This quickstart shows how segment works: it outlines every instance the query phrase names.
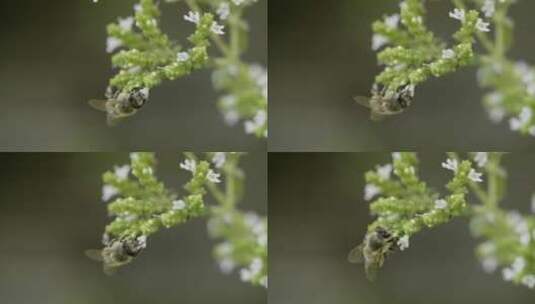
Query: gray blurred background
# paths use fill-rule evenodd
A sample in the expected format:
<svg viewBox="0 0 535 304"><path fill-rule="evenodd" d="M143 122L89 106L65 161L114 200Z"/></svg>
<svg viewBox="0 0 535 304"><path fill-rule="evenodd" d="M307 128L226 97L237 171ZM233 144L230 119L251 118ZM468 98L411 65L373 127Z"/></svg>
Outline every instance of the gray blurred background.
<svg viewBox="0 0 535 304"><path fill-rule="evenodd" d="M270 0L269 5L270 136L269 149L279 151L365 151L410 149L441 150L522 150L535 148L535 138L524 137L509 130L507 122L497 125L490 122L481 103L483 91L478 88L474 67L466 68L461 72L429 81L417 88L415 104L404 114L377 124L369 120L369 111L353 102L353 95L368 95L375 76L380 70L376 62L375 54L371 49L371 23L384 15L399 12L399 1L377 0L339 0L333 1L311 0ZM535 63L532 13L535 9L535 1L518 1L511 11L516 24L515 37L517 41L509 57ZM458 27L458 22L448 17L448 11L452 10L451 1L426 1L429 14L428 24L441 38L448 39Z"/></svg>
<svg viewBox="0 0 535 304"><path fill-rule="evenodd" d="M245 134L242 126L228 127L216 107L217 94L212 87L210 71L197 72L189 77L172 82L168 82L151 91L151 103L135 116L114 128L107 128L104 114L94 110L86 104L89 99L102 98L109 79L112 75L110 54L105 53L106 25L120 16L125 17L132 14L135 0L110 1L102 0L97 4L90 0L58 0L54 1L21 0L17 1L0 1L0 17L3 21L0 30L0 100L2 107L0 114L0 150L17 151L104 151L149 149L154 150L224 150L243 151L264 150L267 142ZM267 1L260 1L249 10L247 18L251 23L251 47L244 59L251 62L267 63ZM164 4L163 27L172 38L184 39L193 29L181 19L187 9L182 5Z"/></svg>
<svg viewBox="0 0 535 304"><path fill-rule="evenodd" d="M421 303L445 304L456 303L516 304L533 303L535 292L526 288L515 286L502 280L500 273L486 275L474 255L475 246L478 242L470 237L467 219L457 219L450 223L414 236L408 250L394 253L388 258L375 283L367 282L363 266L348 263L346 259L349 251L362 241L367 225L373 220L369 215L368 204L363 201L363 173L377 165L390 162L390 155L385 153L269 153L269 247L270 281L268 303L287 304L302 303L313 304L334 303L338 304ZM508 195L502 204L504 208L529 212L530 201L535 177L535 155L513 153L505 157L504 163L509 168ZM440 167L440 162L446 158L443 153L421 153L421 177L442 193L447 193L443 187L452 175Z"/></svg>
<svg viewBox="0 0 535 304"><path fill-rule="evenodd" d="M109 222L106 212L106 205L100 201L101 193L101 176L104 171L128 162L128 154L77 153L44 154L11 154L1 153L2 170L0 177L0 303L18 304L27 303L60 304L83 303L127 303L131 304L164 303L248 303L259 304L266 303L266 292L264 288L254 287L241 282L237 274L223 275L212 256L213 241L208 238L205 219L197 219L178 227L160 232L149 238L148 247L136 260L113 276L103 274L101 265L85 257L84 250L99 247L104 226ZM256 153L243 157L242 164L247 176L246 191L241 208L267 214L266 158L264 154ZM179 172L178 165L180 157L178 153L158 153L158 175L168 186L178 190L188 177L187 172Z"/></svg>

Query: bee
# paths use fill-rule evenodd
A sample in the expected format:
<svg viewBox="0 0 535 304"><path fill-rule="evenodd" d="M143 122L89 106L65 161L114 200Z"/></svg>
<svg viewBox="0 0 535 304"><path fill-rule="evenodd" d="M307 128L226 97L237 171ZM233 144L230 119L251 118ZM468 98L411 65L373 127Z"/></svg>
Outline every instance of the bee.
<svg viewBox="0 0 535 304"><path fill-rule="evenodd" d="M129 264L134 260L146 246L146 236L141 236L135 239L113 240L108 240L104 241L105 247L101 250L94 249L86 250L85 253L90 259L104 263L103 264L103 270L105 274L110 275L114 274L119 267Z"/></svg>
<svg viewBox="0 0 535 304"><path fill-rule="evenodd" d="M148 100L149 96L149 88L135 88L129 91L121 91L114 87L110 86L106 89L105 100L90 100L89 103L93 108L107 113L107 122L109 126L115 125L121 120L136 114L136 112L144 106Z"/></svg>
<svg viewBox="0 0 535 304"><path fill-rule="evenodd" d="M379 269L383 264L386 257L397 248L397 244L398 238L393 235L385 229L381 227L377 227L376 229L366 234L363 243L352 249L348 255L348 261L351 263L364 263L365 270L367 278L371 281L375 280Z"/></svg>
<svg viewBox="0 0 535 304"><path fill-rule="evenodd" d="M372 88L370 97L359 96L355 97L355 101L359 104L369 108L371 112L371 119L374 121L378 121L382 120L387 116L397 115L402 113L411 105L414 98L414 85L406 85L401 87L395 92L388 91L385 87L381 90L376 83Z"/></svg>

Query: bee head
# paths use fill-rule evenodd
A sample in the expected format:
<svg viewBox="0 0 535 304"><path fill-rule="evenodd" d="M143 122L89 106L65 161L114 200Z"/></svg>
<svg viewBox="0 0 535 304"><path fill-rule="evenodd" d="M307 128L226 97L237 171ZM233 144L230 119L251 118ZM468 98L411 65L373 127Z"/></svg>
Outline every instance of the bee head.
<svg viewBox="0 0 535 304"><path fill-rule="evenodd" d="M398 93L397 101L400 107L404 109L408 108L411 104L414 98L414 85L406 85L402 87L401 87Z"/></svg>
<svg viewBox="0 0 535 304"><path fill-rule="evenodd" d="M134 88L130 93L128 99L129 102L131 106L135 109L139 109L144 106L144 104L148 101L149 95L149 89L147 88L141 88L137 87L139 88Z"/></svg>
<svg viewBox="0 0 535 304"><path fill-rule="evenodd" d="M378 236L383 239L387 239L391 237L391 233L389 232L385 229L381 227L377 227L376 231Z"/></svg>
<svg viewBox="0 0 535 304"><path fill-rule="evenodd" d="M145 247L146 249L146 236L141 236L134 239L127 239L123 241L123 249L125 253L132 257L136 257Z"/></svg>

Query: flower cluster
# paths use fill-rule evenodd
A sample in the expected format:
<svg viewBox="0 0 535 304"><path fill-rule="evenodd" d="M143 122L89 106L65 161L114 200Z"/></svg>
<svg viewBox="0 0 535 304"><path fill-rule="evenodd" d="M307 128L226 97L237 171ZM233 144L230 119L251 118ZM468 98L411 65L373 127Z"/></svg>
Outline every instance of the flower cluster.
<svg viewBox="0 0 535 304"><path fill-rule="evenodd" d="M398 246L402 250L408 247L410 237L425 228L430 228L448 222L452 219L465 213L467 209L466 196L470 182L480 182L480 175L473 169L471 161L463 161L459 163L456 159L449 159L441 165L445 168L452 171L454 176L447 186L450 194L441 198L439 193L429 188L425 182L421 181L418 175L418 159L414 153L393 153L393 164L386 164L366 173L365 199L370 200L376 196L378 196L370 205L371 212L377 219L369 225L368 233L373 233L377 227L381 227L399 239Z"/></svg>
<svg viewBox="0 0 535 304"><path fill-rule="evenodd" d="M417 174L418 160L414 153L393 153L393 164L386 164L366 173L365 200L375 199L370 206L371 213L378 218L369 225L367 234L372 234L380 228L393 236L398 249L403 250L409 247L410 237L424 228L430 228L447 223L456 217L465 215L471 217L471 230L474 236L484 240L477 248L477 255L481 260L485 271L492 272L501 267L504 280L524 285L530 288L535 288L535 215L522 215L516 211L505 211L497 205L504 199L506 176L506 172L500 164L503 153L476 152L471 154L472 160L460 160L459 156L453 153L441 164L442 168L453 172L454 176L446 186L450 193L444 197L427 187L426 183L420 180ZM480 204L468 204L466 197L471 192L480 200ZM535 213L535 194L531 203ZM480 186L485 183L486 189ZM473 167L472 162L476 165L477 169Z"/></svg>
<svg viewBox="0 0 535 304"><path fill-rule="evenodd" d="M424 26L425 15L424 0L406 0L401 2L401 13L387 16L373 24L372 49L377 51L386 46L386 48L378 53L378 61L386 67L376 78L376 82L385 86L388 92L396 92L400 87L408 85L414 86L425 81L431 76L437 77L453 72L471 63L479 65L478 78L481 86L490 90L483 100L492 121L497 123L507 119L511 130L535 136L535 120L533 116L535 109L535 69L523 61L515 62L508 59L505 55L512 45L513 22L508 16L508 10L515 0L452 0L455 7L448 15L461 23L461 27L453 36L457 44L449 47ZM483 47L483 51L476 53L473 46L478 40ZM487 33L493 30L494 38Z"/></svg>
<svg viewBox="0 0 535 304"><path fill-rule="evenodd" d="M199 160L198 156L192 153L185 153L186 158L179 164L179 168L192 174L191 179L184 186L186 194L180 197L155 178L155 153L131 153L131 161L129 165L117 166L103 175L102 201L109 202L108 207L109 214L115 218L106 228L103 237L103 244L108 250L117 243L128 244L140 250L146 247L147 238L163 228L171 228L197 217L207 217L208 228L211 237L220 241L213 251L223 273L229 273L236 268L240 268L240 274L242 281L267 288L267 219L250 212L239 211L236 206L241 199L243 191L244 174L238 166L242 153L207 152L204 160ZM205 198L209 193L218 204L212 205L205 205Z"/></svg>
<svg viewBox="0 0 535 304"><path fill-rule="evenodd" d="M372 39L372 49L379 50L385 46L387 47L378 53L378 61L386 67L376 78L376 82L385 86L389 92L396 92L400 87L408 85L415 86L423 82L432 76L437 77L450 73L472 62L474 57L473 45L476 32L489 32L489 24L482 19L479 12L475 10L466 10L457 8L449 14L451 18L456 19L461 23L461 27L453 36L456 42L454 45L448 47L446 43L434 35L425 25L425 9L422 0L405 0L400 3L400 14L387 16L373 24L374 35Z"/></svg>
<svg viewBox="0 0 535 304"><path fill-rule="evenodd" d="M202 216L205 212L204 196L206 192L205 185L210 182L215 182L217 175L211 168L208 162L193 163L191 180L185 186L187 194L179 198L155 177L155 157L153 153L131 153L131 164L117 167L112 171L104 172L103 179L104 185L102 199L108 203L108 213L115 218L106 228L106 238L117 239L128 239L143 236L147 237L163 228L170 228L180 224L192 218Z"/></svg>
<svg viewBox="0 0 535 304"><path fill-rule="evenodd" d="M246 132L261 137L267 137L267 72L261 66L244 63L241 58L247 47L247 35L249 28L243 17L244 12L247 7L257 2L257 0L189 0L185 1L167 0L166 2L184 2L190 9L182 18L196 27L188 38L189 46L185 47L169 38L159 27L161 10L154 0L140 0L134 7L134 16L122 18L108 26L107 52L114 53L112 60L113 67L119 71L110 81L109 87L124 93L125 97L134 90L150 90L166 80L174 80L188 75L199 69L210 68L214 69L214 84L216 89L224 92L225 96L221 98L219 105L227 122L232 125L243 119ZM221 55L213 55L210 51L213 44Z"/></svg>

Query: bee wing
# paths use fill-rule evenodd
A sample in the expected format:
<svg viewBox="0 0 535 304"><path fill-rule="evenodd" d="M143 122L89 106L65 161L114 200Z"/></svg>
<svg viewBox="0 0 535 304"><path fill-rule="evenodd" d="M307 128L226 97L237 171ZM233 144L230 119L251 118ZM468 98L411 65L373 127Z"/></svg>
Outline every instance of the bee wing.
<svg viewBox="0 0 535 304"><path fill-rule="evenodd" d="M348 255L348 261L351 263L362 263L364 262L363 247L364 247L362 243L351 250Z"/></svg>
<svg viewBox="0 0 535 304"><path fill-rule="evenodd" d="M101 100L93 99L88 101L89 105L95 109L100 111L107 112L107 110L106 105L108 101L106 100Z"/></svg>
<svg viewBox="0 0 535 304"><path fill-rule="evenodd" d="M101 262L103 261L102 250L90 249L91 250L86 250L85 253L86 256L93 260Z"/></svg>
<svg viewBox="0 0 535 304"><path fill-rule="evenodd" d="M370 102L370 98L369 97L361 96L358 96L354 97L354 99L357 103L368 108L371 108Z"/></svg>
<svg viewBox="0 0 535 304"><path fill-rule="evenodd" d="M371 114L371 120L375 122L379 122L384 120L386 116L385 114L382 114L375 112L372 111Z"/></svg>
<svg viewBox="0 0 535 304"><path fill-rule="evenodd" d="M118 123L124 119L124 117L108 114L107 117L107 124L109 127L113 127L117 125L118 125Z"/></svg>

